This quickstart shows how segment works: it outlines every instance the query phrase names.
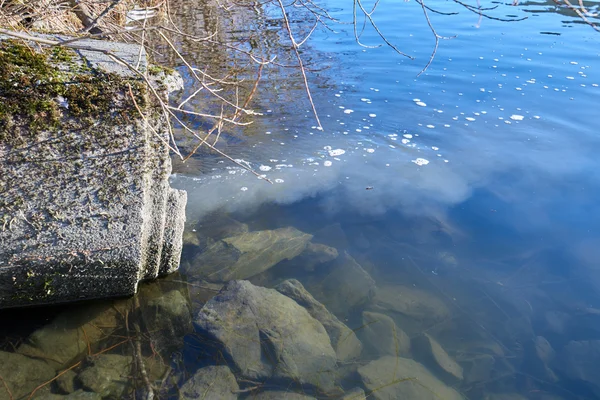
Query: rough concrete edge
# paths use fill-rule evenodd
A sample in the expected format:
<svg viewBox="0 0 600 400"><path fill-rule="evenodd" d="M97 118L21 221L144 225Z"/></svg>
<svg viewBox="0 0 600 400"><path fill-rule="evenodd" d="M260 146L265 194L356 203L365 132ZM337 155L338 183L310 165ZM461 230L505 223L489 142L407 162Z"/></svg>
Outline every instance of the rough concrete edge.
<svg viewBox="0 0 600 400"><path fill-rule="evenodd" d="M165 226L165 215L169 188L168 177L170 170L168 149L162 145L150 127L146 126L144 132L146 137L145 144L146 157L144 183L143 231L141 244L142 256L139 275L139 280L151 279L157 277L159 273ZM160 127L155 131L161 133Z"/></svg>
<svg viewBox="0 0 600 400"><path fill-rule="evenodd" d="M185 210L187 202L187 191L170 188L168 195L165 223L165 230L163 242L163 248L159 276L168 274L177 270L179 266L183 245L183 234L186 219Z"/></svg>

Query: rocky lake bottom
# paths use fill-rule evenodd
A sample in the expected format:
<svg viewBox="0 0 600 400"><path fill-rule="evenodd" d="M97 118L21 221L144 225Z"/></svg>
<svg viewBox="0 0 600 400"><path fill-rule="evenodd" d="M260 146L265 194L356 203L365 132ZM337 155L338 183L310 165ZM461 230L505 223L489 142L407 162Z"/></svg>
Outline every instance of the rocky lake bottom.
<svg viewBox="0 0 600 400"><path fill-rule="evenodd" d="M260 213L243 221L224 213L214 214L187 228L181 271L165 279L143 285L135 298L70 306L68 310L49 308L19 330L3 327L6 337L0 353L1 399L41 398L72 399L168 398L177 399L503 399L592 399L600 395L596 364L600 350L600 311L579 306L577 287L566 284L565 277L549 275L545 263L547 250L531 251L503 259L484 261L495 267L473 270L461 257L455 230L441 221L428 218L398 225L393 218L361 219L343 223L295 217L303 230L281 223L290 221L290 216L267 207L277 215L267 227ZM3 320L15 319L22 311L4 311Z"/></svg>

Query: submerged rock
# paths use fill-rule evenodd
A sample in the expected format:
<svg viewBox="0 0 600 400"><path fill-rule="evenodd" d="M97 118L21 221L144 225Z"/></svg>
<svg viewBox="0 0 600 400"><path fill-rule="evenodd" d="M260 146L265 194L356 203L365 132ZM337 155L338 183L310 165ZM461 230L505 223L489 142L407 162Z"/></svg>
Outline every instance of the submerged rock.
<svg viewBox="0 0 600 400"><path fill-rule="evenodd" d="M366 396L364 390L360 388L353 388L353 389L346 391L344 395L339 399L341 400L366 400Z"/></svg>
<svg viewBox="0 0 600 400"><path fill-rule="evenodd" d="M525 351L524 368L532 375L542 380L550 382L554 382L558 381L558 378L554 372L550 369L549 365L554 361L556 354L548 340L542 336L537 336L525 346Z"/></svg>
<svg viewBox="0 0 600 400"><path fill-rule="evenodd" d="M76 387L75 380L78 374L72 370L68 370L57 378L55 382L56 382L57 386L61 392L69 394L76 391Z"/></svg>
<svg viewBox="0 0 600 400"><path fill-rule="evenodd" d="M102 400L102 396L94 392L90 392L82 390L78 390L74 392L66 395L52 394L44 394L43 399L46 400Z"/></svg>
<svg viewBox="0 0 600 400"><path fill-rule="evenodd" d="M299 256L294 259L294 263L302 267L306 271L315 271L316 266L333 260L338 257L338 253L337 249L321 244L309 242L303 252Z"/></svg>
<svg viewBox="0 0 600 400"><path fill-rule="evenodd" d="M365 341L376 356L408 356L410 353L410 339L404 331L396 326L395 322L388 316L378 313L365 311L362 315L362 319L363 327L361 331Z"/></svg>
<svg viewBox="0 0 600 400"><path fill-rule="evenodd" d="M64 312L57 317L49 324L37 330L17 349L18 353L45 360L57 370L63 369L71 366L73 362L82 358L88 353L88 346L93 348L96 342L104 338L106 334L120 325L117 308L108 303L97 305L83 306L74 311Z"/></svg>
<svg viewBox="0 0 600 400"><path fill-rule="evenodd" d="M227 366L209 366L200 369L187 381L183 385L179 390L180 394L179 399L184 400L207 399L211 399L234 400L238 398L237 392L240 390L235 377Z"/></svg>
<svg viewBox="0 0 600 400"><path fill-rule="evenodd" d="M102 354L91 359L91 363L86 366L78 375L78 379L84 389L95 392L103 397L121 398L124 394L129 385L132 367L132 357L124 356L116 354Z"/></svg>
<svg viewBox="0 0 600 400"><path fill-rule="evenodd" d="M303 252L312 236L291 227L272 230L268 230L245 233L218 241L212 245L204 252L198 255L193 262L194 270L190 272L198 277L211 281L226 281L234 279L246 279L265 271L281 261L287 259L291 259Z"/></svg>
<svg viewBox="0 0 600 400"><path fill-rule="evenodd" d="M176 351L183 346L185 334L193 332L192 314L188 300L177 288L150 300L142 307L140 307L146 329L153 342L154 350L159 353L164 357L169 357L172 352Z"/></svg>
<svg viewBox="0 0 600 400"><path fill-rule="evenodd" d="M518 393L510 393L506 392L508 393L490 393L485 396L485 400L529 400L524 396Z"/></svg>
<svg viewBox="0 0 600 400"><path fill-rule="evenodd" d="M219 344L226 359L230 361L235 372L248 379L270 379L289 381L302 385L310 385L324 391L332 389L334 376L333 371L336 365L336 355L325 328L302 307L293 300L274 290L255 286L246 281L231 281L212 299L201 309L195 320L195 324L200 334Z"/></svg>
<svg viewBox="0 0 600 400"><path fill-rule="evenodd" d="M324 304L332 312L338 316L345 316L349 314L351 310L366 304L374 297L376 289L375 281L354 259L345 252L335 260L329 274L321 281L315 285L309 287L316 298Z"/></svg>
<svg viewBox="0 0 600 400"><path fill-rule="evenodd" d="M196 226L196 235L202 240L209 238L215 240L220 240L225 238L237 236L249 232L249 228L247 224L238 221L226 215L221 214L217 216L211 216L204 219Z"/></svg>
<svg viewBox="0 0 600 400"><path fill-rule="evenodd" d="M583 382L589 386L596 396L600 396L600 382L598 373L600 364L600 340L591 340L587 341L571 341L562 349L555 363L555 368L570 379Z"/></svg>
<svg viewBox="0 0 600 400"><path fill-rule="evenodd" d="M424 366L413 360L399 357L386 356L357 369L362 381L368 392L370 398L381 400L413 399L426 400L463 400L462 396L453 389L447 386L431 374Z"/></svg>
<svg viewBox="0 0 600 400"><path fill-rule="evenodd" d="M349 247L347 236L339 223L335 223L327 226L314 233L314 242L323 244L339 249L345 249Z"/></svg>
<svg viewBox="0 0 600 400"><path fill-rule="evenodd" d="M456 383L463 380L463 370L446 352L436 340L426 333L423 333L412 339L412 343L414 351L415 358L421 362L442 379L451 383Z"/></svg>
<svg viewBox="0 0 600 400"><path fill-rule="evenodd" d="M0 399L19 399L29 394L39 385L55 377L55 370L45 362L41 360L33 359L23 355L9 352L0 351L0 375L3 381L0 385ZM12 397L6 392L6 386L11 391Z"/></svg>
<svg viewBox="0 0 600 400"><path fill-rule="evenodd" d="M332 346L336 353L338 361L345 362L359 357L362 350L362 345L355 333L351 330L329 311L323 305L313 298L311 294L304 288L300 282L294 279L284 281L274 289L292 299L307 310L311 316L321 322L329 335Z"/></svg>
<svg viewBox="0 0 600 400"><path fill-rule="evenodd" d="M449 309L439 298L432 294L423 290L412 287L400 285L389 285L378 288L376 296L373 303L376 310L381 310L392 311L420 321L426 321L430 323L440 322L448 318L451 314Z"/></svg>
<svg viewBox="0 0 600 400"><path fill-rule="evenodd" d="M267 391L256 394L249 397L253 400L316 400L316 397L309 396L304 394L287 391Z"/></svg>
<svg viewBox="0 0 600 400"><path fill-rule="evenodd" d="M495 364L495 358L488 354L479 354L466 359L461 360L461 364L463 367L465 382L470 384L475 383L488 381L491 378L493 369Z"/></svg>

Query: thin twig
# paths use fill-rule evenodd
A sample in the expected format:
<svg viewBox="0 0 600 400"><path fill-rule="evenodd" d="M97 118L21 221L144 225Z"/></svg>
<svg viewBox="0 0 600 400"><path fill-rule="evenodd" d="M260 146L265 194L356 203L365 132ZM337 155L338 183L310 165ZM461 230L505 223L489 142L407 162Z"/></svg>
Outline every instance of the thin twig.
<svg viewBox="0 0 600 400"><path fill-rule="evenodd" d="M295 40L291 29L285 8L281 0L275 0L278 2L284 20L285 28L288 34L290 40L292 44L292 48L297 59L304 82L304 86L316 120L319 128L321 130L323 129L315 106L312 97L302 59L298 51L298 45Z"/></svg>

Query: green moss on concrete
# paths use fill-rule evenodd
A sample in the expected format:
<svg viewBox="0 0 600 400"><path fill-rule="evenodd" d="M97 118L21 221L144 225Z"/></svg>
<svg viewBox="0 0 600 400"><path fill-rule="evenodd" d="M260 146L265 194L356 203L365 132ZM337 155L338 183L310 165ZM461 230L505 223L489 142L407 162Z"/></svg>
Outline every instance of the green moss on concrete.
<svg viewBox="0 0 600 400"><path fill-rule="evenodd" d="M127 117L129 113L138 113L129 94L130 86L138 104L143 109L146 105L146 88L143 82L100 71L91 71L83 60L73 50L61 47L33 48L19 41L13 40L0 41L0 141L13 146L24 146L41 131L54 131L60 129L69 117L76 117L80 123L92 123L98 119ZM120 98L120 104L114 100Z"/></svg>

